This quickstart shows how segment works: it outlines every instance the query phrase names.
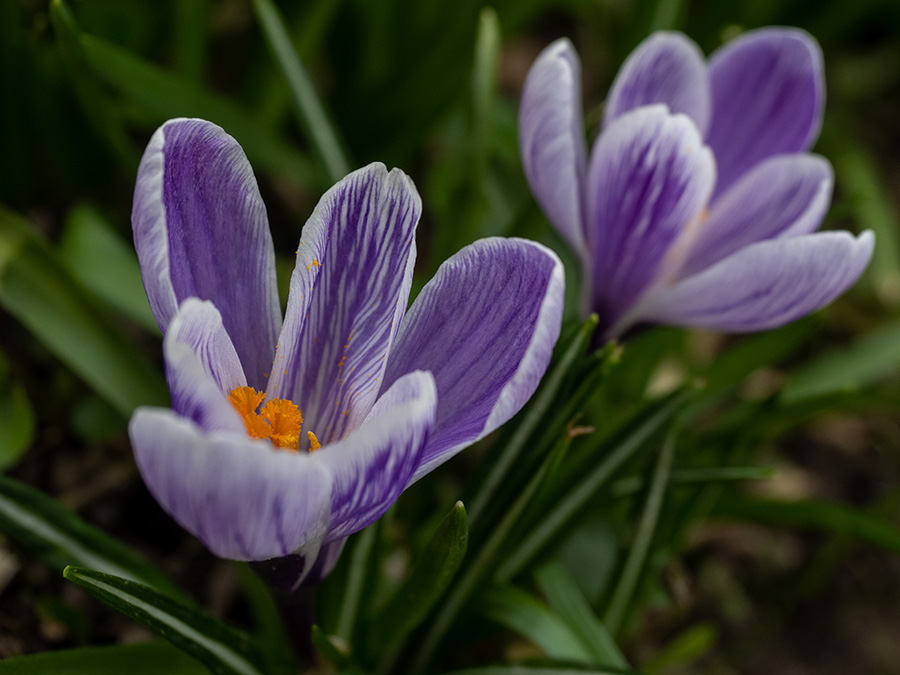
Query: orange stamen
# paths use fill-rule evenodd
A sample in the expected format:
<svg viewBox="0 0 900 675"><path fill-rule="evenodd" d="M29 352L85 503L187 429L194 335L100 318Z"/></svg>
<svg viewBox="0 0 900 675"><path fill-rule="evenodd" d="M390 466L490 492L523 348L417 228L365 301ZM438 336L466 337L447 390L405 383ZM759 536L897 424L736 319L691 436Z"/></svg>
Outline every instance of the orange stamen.
<svg viewBox="0 0 900 675"><path fill-rule="evenodd" d="M229 400L242 418L249 435L253 438L269 439L275 447L299 451L299 439L302 427L302 413L294 403L285 399L271 399L265 403L261 410L257 411L266 395L250 387L239 387L229 392ZM321 447L313 432L307 432L311 446L310 451Z"/></svg>

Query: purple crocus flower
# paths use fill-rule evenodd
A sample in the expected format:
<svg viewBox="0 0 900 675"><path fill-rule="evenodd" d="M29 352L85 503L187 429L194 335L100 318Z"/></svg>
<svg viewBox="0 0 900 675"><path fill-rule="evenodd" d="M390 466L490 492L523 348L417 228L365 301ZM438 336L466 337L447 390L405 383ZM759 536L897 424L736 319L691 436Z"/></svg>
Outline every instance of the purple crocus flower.
<svg viewBox="0 0 900 675"><path fill-rule="evenodd" d="M132 215L135 241L149 302L164 336L163 349L173 408L139 408L128 427L139 469L150 491L171 516L221 558L263 560L297 554L308 570L321 549L330 567L343 539L381 517L408 485L508 420L532 395L546 368L560 330L564 273L556 255L539 244L519 239L484 238L447 260L406 311L416 251L414 237L422 205L412 181L403 173L374 163L347 176L323 196L302 232L283 321L276 285L275 258L265 210L252 170L240 146L220 128L206 121L179 119L164 124L151 139L139 167Z"/></svg>
<svg viewBox="0 0 900 675"><path fill-rule="evenodd" d="M563 38L546 48L533 65L524 86L519 121L520 146L526 177L546 216L580 257L584 275L583 310L598 312L605 338L620 336L635 324L660 323L742 332L780 326L828 304L855 282L871 258L874 241L871 231L854 238L849 232L816 232L828 208L834 179L829 161L808 152L820 129L824 94L821 52L810 35L795 29L771 28L749 32L716 51L707 62L694 42L679 33L655 33L629 56L616 78L605 107L604 127L589 157L585 144L580 87L580 62L571 44Z"/></svg>

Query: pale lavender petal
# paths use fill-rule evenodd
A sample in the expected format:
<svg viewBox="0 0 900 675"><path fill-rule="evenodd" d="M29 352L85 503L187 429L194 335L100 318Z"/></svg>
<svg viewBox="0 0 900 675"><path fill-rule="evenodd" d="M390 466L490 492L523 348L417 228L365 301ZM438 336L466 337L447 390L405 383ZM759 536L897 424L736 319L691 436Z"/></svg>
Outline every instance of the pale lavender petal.
<svg viewBox="0 0 900 675"><path fill-rule="evenodd" d="M140 407L132 418L129 431L139 470L149 490L166 511L183 527L199 538L217 556L239 560L262 560L298 552L314 560L328 527L331 495L328 471L310 456L275 449L270 443L227 432L206 433L190 421L169 410Z"/></svg>
<svg viewBox="0 0 900 675"><path fill-rule="evenodd" d="M251 386L264 389L282 319L276 288L274 254L265 208L249 163L238 143L218 126L202 120L177 119L169 121L154 133L141 161L136 182L132 220L135 243L150 304L164 334L181 301L192 296L212 301L218 307Z"/></svg>
<svg viewBox="0 0 900 675"><path fill-rule="evenodd" d="M870 230L855 238L848 232L824 232L783 239L769 240L753 244L699 273L653 293L641 307L640 318L647 321L738 332L764 330L788 323L827 305L844 292L860 277L871 257L875 240Z"/></svg>
<svg viewBox="0 0 900 675"><path fill-rule="evenodd" d="M525 175L536 199L550 221L577 254L584 256L584 183L586 172L586 144L582 109L580 61L570 42L562 38L545 48L532 66L523 87L519 118L519 143Z"/></svg>
<svg viewBox="0 0 900 675"><path fill-rule="evenodd" d="M690 119L683 115L669 115L665 106L655 105L637 109L618 118L601 134L593 151L588 182L588 237L593 264L591 309L599 314L601 327L613 325L653 282L665 276L675 263L673 245L685 229L698 218L711 193L715 172L714 159Z"/></svg>
<svg viewBox="0 0 900 675"><path fill-rule="evenodd" d="M544 246L526 240L494 238L477 241L447 260L424 288L404 318L398 338L391 351L385 378L385 387L414 369L431 371L437 384L438 408L436 425L414 477L418 478L511 418L531 396L545 371L560 330L564 284L563 268L556 255Z"/></svg>
<svg viewBox="0 0 900 675"><path fill-rule="evenodd" d="M833 188L833 173L830 163L824 158L808 154L777 155L761 162L747 173L713 204L706 220L701 226L679 275L685 277L695 273L752 243L778 237L790 237L808 234L817 230L828 209Z"/></svg>
<svg viewBox="0 0 900 675"><path fill-rule="evenodd" d="M164 344L164 354L167 380L171 395L173 410L182 416L191 420L206 432L223 431L246 435L246 428L238 413L227 399L226 394L189 344L166 337Z"/></svg>
<svg viewBox="0 0 900 675"><path fill-rule="evenodd" d="M657 103L666 104L672 113L683 113L690 117L703 136L708 128L711 114L711 97L709 80L705 58L696 43L680 33L660 31L655 33L641 43L628 57L615 78L608 97L604 114L604 126L608 126L612 121L627 112L641 106Z"/></svg>
<svg viewBox="0 0 900 675"><path fill-rule="evenodd" d="M339 540L365 527L383 515L409 483L434 424L437 395L434 380L430 373L416 371L400 379L377 401L363 424L345 438L312 453L311 458L327 469L331 476L331 521L326 543Z"/></svg>
<svg viewBox="0 0 900 675"><path fill-rule="evenodd" d="M181 305L171 322L164 341L166 351L175 342L183 343L190 347L201 363L207 373L215 382L221 391L226 393L235 388L246 386L247 382L236 351L230 338L224 328L221 315L215 306L209 301L202 301L196 298L188 298Z"/></svg>
<svg viewBox="0 0 900 675"><path fill-rule="evenodd" d="M767 28L749 32L717 50L710 58L710 77L713 97L712 120L707 142L715 153L719 173L715 194L722 194L746 171L763 159L774 154L800 152L810 148L818 135L821 124L824 102L823 58L817 42L805 31L789 28Z"/></svg>
<svg viewBox="0 0 900 675"><path fill-rule="evenodd" d="M290 398L303 410L304 432L313 431L324 445L338 440L361 423L371 409L380 388L386 357L407 304L415 255L414 233L421 211L421 201L410 178L397 168L388 173L383 164L376 163L350 174L324 195L304 228L298 250L285 319L268 388L270 397Z"/></svg>

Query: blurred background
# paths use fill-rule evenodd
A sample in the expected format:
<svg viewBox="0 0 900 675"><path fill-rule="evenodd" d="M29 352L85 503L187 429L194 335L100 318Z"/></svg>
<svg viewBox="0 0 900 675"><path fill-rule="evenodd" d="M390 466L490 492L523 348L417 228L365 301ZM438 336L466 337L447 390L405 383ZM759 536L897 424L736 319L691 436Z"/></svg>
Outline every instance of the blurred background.
<svg viewBox="0 0 900 675"><path fill-rule="evenodd" d="M555 38L568 36L582 57L588 138L595 138L606 91L626 54L655 29L683 30L707 53L742 31L766 25L799 25L820 41L825 57L827 100L823 131L815 151L830 159L836 171L836 194L825 228L876 231L876 255L866 276L846 297L814 316L768 334L731 337L670 329L653 330L625 346L579 422L602 436L639 402L652 400L693 379L705 382L703 403L687 421L676 453L680 482L668 497L632 608L616 636L629 661L645 673L887 674L900 672L900 105L900 4L893 0L744 0L497 0L489 5L476 0L309 0L278 3L293 44L352 169L377 160L410 173L424 199L415 292L447 256L480 236L527 236L552 246L568 265L569 317L576 318L577 265L533 201L520 168L515 128L523 77L540 50ZM158 331L147 306L131 241L130 208L136 165L153 129L172 116L204 117L221 125L243 145L256 173L269 214L284 290L302 225L334 176L295 100L249 0L68 0L0 0L0 466L9 476L38 488L152 559L215 614L239 623L246 612L234 566L214 558L165 516L146 491L134 466L125 429L130 412L138 403L165 403ZM13 542L0 538L0 658L78 645L134 641L143 630L86 596ZM554 554L593 604L601 604L640 514L640 471L624 475L558 544ZM406 492L384 526L386 576L405 567L419 530L431 528L458 496L490 443L462 455ZM454 657L461 664L541 656L540 645L500 611L486 612L483 631ZM518 585L540 599L540 589L526 576Z"/></svg>

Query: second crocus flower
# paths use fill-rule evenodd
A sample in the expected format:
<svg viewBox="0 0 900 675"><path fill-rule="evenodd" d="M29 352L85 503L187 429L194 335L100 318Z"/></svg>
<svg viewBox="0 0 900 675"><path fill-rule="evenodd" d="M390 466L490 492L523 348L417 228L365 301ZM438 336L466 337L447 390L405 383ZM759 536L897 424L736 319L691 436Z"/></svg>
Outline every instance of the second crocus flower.
<svg viewBox="0 0 900 675"><path fill-rule="evenodd" d="M589 156L584 138L579 59L568 40L557 41L544 50L532 67L523 90L519 122L520 146L526 177L547 217L580 258L584 279L583 312L598 312L604 338L618 337L637 324L662 323L739 332L767 329L788 323L831 302L854 283L868 264L874 244L873 233L816 232L828 209L833 183L831 164L808 151L819 133L824 97L821 54L814 40L800 30L773 28L750 32L717 50L707 62L695 44L679 33L656 33L633 52L617 75L605 108L604 127Z"/></svg>

